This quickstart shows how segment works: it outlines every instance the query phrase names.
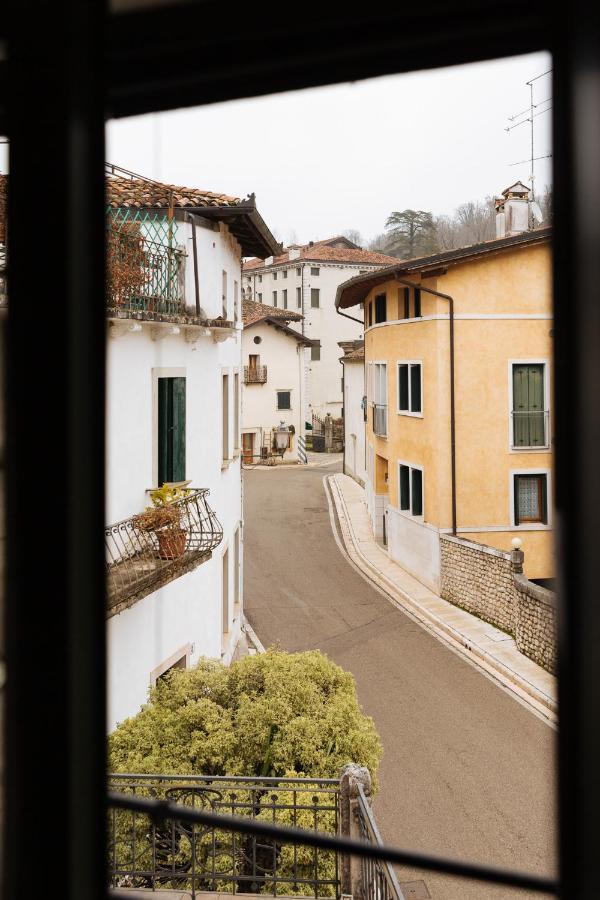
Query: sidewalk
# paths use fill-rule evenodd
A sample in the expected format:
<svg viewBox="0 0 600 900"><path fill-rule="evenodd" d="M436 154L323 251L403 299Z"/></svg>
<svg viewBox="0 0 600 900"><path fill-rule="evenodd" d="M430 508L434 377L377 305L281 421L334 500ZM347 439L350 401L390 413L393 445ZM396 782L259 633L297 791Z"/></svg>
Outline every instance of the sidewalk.
<svg viewBox="0 0 600 900"><path fill-rule="evenodd" d="M391 599L394 604L408 613L422 625L501 684L534 710L552 723L557 722L557 691L556 678L518 651L513 639L502 631L444 600L391 560L386 551L374 539L366 505L364 489L348 476L337 474L326 477L337 512L343 543L352 562Z"/></svg>

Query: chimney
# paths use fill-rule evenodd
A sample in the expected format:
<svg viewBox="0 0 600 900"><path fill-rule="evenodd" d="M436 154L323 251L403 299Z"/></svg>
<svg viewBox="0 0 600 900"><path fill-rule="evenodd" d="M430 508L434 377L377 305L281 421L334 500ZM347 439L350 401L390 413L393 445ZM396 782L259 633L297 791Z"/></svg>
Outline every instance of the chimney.
<svg viewBox="0 0 600 900"><path fill-rule="evenodd" d="M289 261L296 260L300 258L300 249L297 247L290 247L288 251L288 257Z"/></svg>
<svg viewBox="0 0 600 900"><path fill-rule="evenodd" d="M269 256L264 260L264 264L265 266L269 266L273 264L274 260L274 258L273 256Z"/></svg>
<svg viewBox="0 0 600 900"><path fill-rule="evenodd" d="M496 210L496 238L508 237L529 231L529 190L526 185L519 181L504 190L501 197L496 198L495 204Z"/></svg>

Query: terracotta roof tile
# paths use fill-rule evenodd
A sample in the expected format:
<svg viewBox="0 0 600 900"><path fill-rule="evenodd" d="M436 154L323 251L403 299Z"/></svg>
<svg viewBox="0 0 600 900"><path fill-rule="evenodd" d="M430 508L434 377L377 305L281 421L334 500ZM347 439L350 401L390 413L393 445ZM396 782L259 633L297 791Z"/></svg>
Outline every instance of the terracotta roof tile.
<svg viewBox="0 0 600 900"><path fill-rule="evenodd" d="M303 315L290 310L273 307L269 305L250 300L243 300L242 307L242 317L244 326L248 326L267 318L272 318L281 319L284 321L302 321Z"/></svg>
<svg viewBox="0 0 600 900"><path fill-rule="evenodd" d="M289 249L282 255L275 258L269 267L287 264L294 264L307 261L338 262L342 263L359 264L390 265L398 262L397 258L374 251L335 247L329 246L329 242L335 239L330 239L326 241L314 242L312 245L308 244L297 247L300 253L299 258L289 259ZM255 258L244 262L244 271L251 271L266 267L264 260Z"/></svg>
<svg viewBox="0 0 600 900"><path fill-rule="evenodd" d="M203 190L153 182L142 179L135 179L119 176L108 175L106 179L107 202L111 207L138 208L168 208L172 197L174 206L180 208L193 208L210 206L217 207L225 207L236 206L241 202L239 198Z"/></svg>

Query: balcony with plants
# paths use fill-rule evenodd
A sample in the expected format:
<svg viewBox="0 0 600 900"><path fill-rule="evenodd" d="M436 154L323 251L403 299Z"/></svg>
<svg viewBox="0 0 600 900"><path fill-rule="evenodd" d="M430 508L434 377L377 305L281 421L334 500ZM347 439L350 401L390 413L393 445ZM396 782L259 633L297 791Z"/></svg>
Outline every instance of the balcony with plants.
<svg viewBox="0 0 600 900"><path fill-rule="evenodd" d="M222 526L208 503L208 489L196 489L186 486L165 485L150 492L152 504L140 513L106 527L105 532L105 547L108 615L113 615L172 580L192 570L208 559L223 537Z"/></svg>

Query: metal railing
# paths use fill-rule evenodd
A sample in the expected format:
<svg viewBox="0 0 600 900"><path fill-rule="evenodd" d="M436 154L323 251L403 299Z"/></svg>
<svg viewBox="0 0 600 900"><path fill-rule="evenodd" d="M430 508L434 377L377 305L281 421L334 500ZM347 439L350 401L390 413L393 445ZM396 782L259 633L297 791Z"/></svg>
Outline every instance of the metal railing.
<svg viewBox="0 0 600 900"><path fill-rule="evenodd" d="M178 247L150 239L136 223L126 223L128 230L119 230L109 216L107 232L107 305L111 308L156 314L177 315L185 313L184 283L183 277L185 253ZM120 229L125 227L121 222Z"/></svg>
<svg viewBox="0 0 600 900"><path fill-rule="evenodd" d="M386 437L387 435L387 404L379 404L373 403L373 431L375 435Z"/></svg>
<svg viewBox="0 0 600 900"><path fill-rule="evenodd" d="M105 527L107 598L109 608L137 594L144 597L157 583L177 577L182 570L188 570L209 556L223 539L223 529L215 513L207 503L209 489L192 489L186 497L169 504L170 522L153 530L144 527L140 516L134 516Z"/></svg>
<svg viewBox="0 0 600 900"><path fill-rule="evenodd" d="M244 366L244 384L259 384L266 383L267 379L267 366Z"/></svg>
<svg viewBox="0 0 600 900"><path fill-rule="evenodd" d="M521 448L528 449L536 448L545 449L549 448L549 410L512 410L511 414L512 424L512 448L517 449Z"/></svg>
<svg viewBox="0 0 600 900"><path fill-rule="evenodd" d="M361 861L361 868L362 900L404 900L404 896L393 867L389 862L381 860L363 857ZM384 846L370 805L361 784L357 784L358 793L356 810L359 838L377 846Z"/></svg>
<svg viewBox="0 0 600 900"><path fill-rule="evenodd" d="M338 854L333 851L306 846L299 842L238 833L223 827L191 823L170 817L161 822L139 812L113 808L109 812L108 860L110 888L178 889L191 892L192 897L201 892L252 893L274 896L291 894L315 898L339 896ZM297 827L307 832L336 834L338 829L339 783L338 779L124 775L109 775L109 789L132 797L174 802L192 810L243 817L256 823Z"/></svg>

